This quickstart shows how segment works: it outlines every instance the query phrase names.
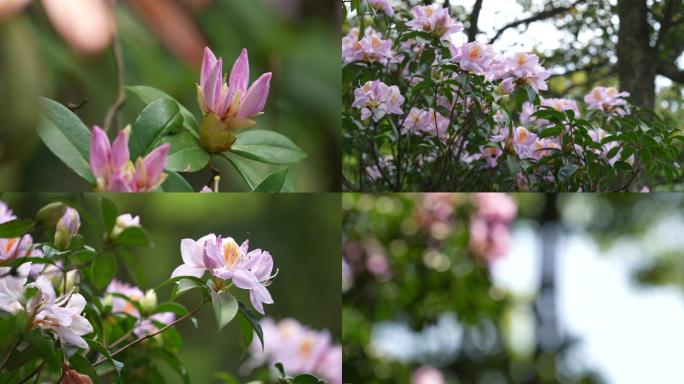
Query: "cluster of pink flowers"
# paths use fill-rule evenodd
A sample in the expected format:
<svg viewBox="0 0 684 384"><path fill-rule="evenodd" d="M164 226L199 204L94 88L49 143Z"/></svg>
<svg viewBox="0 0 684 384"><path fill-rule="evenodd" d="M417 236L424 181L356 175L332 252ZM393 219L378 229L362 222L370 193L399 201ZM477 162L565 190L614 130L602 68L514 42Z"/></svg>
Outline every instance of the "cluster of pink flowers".
<svg viewBox="0 0 684 384"><path fill-rule="evenodd" d="M437 37L446 38L450 35L459 32L463 30L463 24L455 21L450 16L448 8L442 6L438 4L430 5L418 5L413 7L412 12L413 19L405 24L415 31L428 32Z"/></svg>
<svg viewBox="0 0 684 384"><path fill-rule="evenodd" d="M174 270L171 277L188 276L201 277L207 271L214 277L224 281L229 281L238 288L249 290L251 303L259 313L264 314L263 304L272 304L273 300L267 288L272 277L273 261L269 252L258 249L249 251L249 240L244 241L240 246L232 237L223 237L210 234L197 240L183 239L181 243L181 254L184 263Z"/></svg>
<svg viewBox="0 0 684 384"><path fill-rule="evenodd" d="M63 343L73 345L80 348L89 348L82 336L93 331L91 324L81 315L86 303L82 295L70 292L74 280L77 276L77 271L70 271L64 276L60 266L42 264L22 263L13 273L10 267L0 267L0 310L13 314L26 312L31 320L30 328L39 327L56 335ZM32 237L27 234L20 238L8 239L0 239L0 264L24 257L42 257L44 253L34 247ZM63 242L68 243L77 232L80 226L80 217L75 209L69 207L57 223L56 238L61 237ZM0 224L17 218L4 202L0 202ZM63 292L61 296L57 296L53 284L67 288L67 292ZM29 297L27 293L27 288L34 288L37 292ZM65 276L67 281L62 281Z"/></svg>
<svg viewBox="0 0 684 384"><path fill-rule="evenodd" d="M591 110L596 110L613 113L622 116L630 113L627 102L624 98L630 95L628 92L619 92L615 87L599 87L594 88L591 92L584 97L584 100L587 105L587 108Z"/></svg>
<svg viewBox="0 0 684 384"><path fill-rule="evenodd" d="M376 10L377 11L383 12L387 15L391 17L395 16L394 15L394 12L392 4L392 0L366 0L370 6Z"/></svg>
<svg viewBox="0 0 684 384"><path fill-rule="evenodd" d="M375 121L378 121L387 114L394 114L401 115L403 112L401 107L404 102L404 98L401 94L398 86L389 86L379 80L366 82L363 86L356 89L354 93L355 97L352 107L361 109L361 118L365 120L372 117Z"/></svg>
<svg viewBox="0 0 684 384"><path fill-rule="evenodd" d="M302 373L310 373L320 377L330 384L342 384L342 348L340 344L334 344L331 335L327 330L319 331L310 328L303 325L296 320L289 318L276 322L270 318L266 318L261 321L264 339L264 349L255 337L249 349L251 357L246 363L245 368L252 369L267 363L271 366L278 362L282 363L289 375L296 375Z"/></svg>
<svg viewBox="0 0 684 384"><path fill-rule="evenodd" d="M115 314L119 313L128 315L134 317L136 321L134 332L137 337L142 337L155 331L158 329L155 323L168 324L175 320L175 314L172 312L166 312L156 313L149 316L144 316L132 302L138 302L144 311L151 311L157 304L157 297L155 291L151 289L146 292L144 292L139 288L115 279L107 286L103 300L105 304L111 305L111 312ZM126 299L111 294L118 294L128 297Z"/></svg>
<svg viewBox="0 0 684 384"><path fill-rule="evenodd" d="M513 199L504 193L478 193L473 195L473 199L476 207L476 211L472 216L470 222L470 238L469 247L471 251L489 263L505 255L508 250L510 243L510 225L517 215L517 205Z"/></svg>
<svg viewBox="0 0 684 384"><path fill-rule="evenodd" d="M130 126L119 132L116 139L111 143L105 132L99 126L93 126L92 139L90 147L90 168L97 181L97 191L108 192L146 192L155 190L165 181L167 174L163 172L166 165L166 159L170 149L170 144L163 144L153 150L144 158L138 158L134 164L130 159L128 142L131 130Z"/></svg>
<svg viewBox="0 0 684 384"><path fill-rule="evenodd" d="M359 28L352 28L346 36L342 40L342 55L344 64L359 61L385 64L393 58L394 54L392 50L392 41L388 39L383 39L382 36L371 27L367 27L364 32L364 36L360 39L360 33Z"/></svg>

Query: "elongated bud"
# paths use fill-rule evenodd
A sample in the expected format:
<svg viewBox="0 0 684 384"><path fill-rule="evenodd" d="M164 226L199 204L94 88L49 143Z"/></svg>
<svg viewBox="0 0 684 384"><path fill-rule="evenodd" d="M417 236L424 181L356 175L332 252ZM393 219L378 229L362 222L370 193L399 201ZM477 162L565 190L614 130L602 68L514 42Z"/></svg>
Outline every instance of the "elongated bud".
<svg viewBox="0 0 684 384"><path fill-rule="evenodd" d="M144 312L150 312L154 310L156 308L157 304L157 297L156 293L153 289L149 289L145 294L143 298L140 301L141 306Z"/></svg>
<svg viewBox="0 0 684 384"><path fill-rule="evenodd" d="M224 152L230 149L236 140L233 130L228 127L220 118L219 116L213 113L208 113L203 120L200 129L200 143L205 149L211 153L219 153Z"/></svg>
<svg viewBox="0 0 684 384"><path fill-rule="evenodd" d="M81 224L80 221L80 217L76 209L68 207L62 217L57 223L55 235L55 244L56 248L63 250L67 249L71 243L71 239L77 234Z"/></svg>
<svg viewBox="0 0 684 384"><path fill-rule="evenodd" d="M46 205L39 210L37 214L37 221L41 224L45 226L51 226L56 225L59 220L63 217L68 207L68 206L60 202L55 202Z"/></svg>

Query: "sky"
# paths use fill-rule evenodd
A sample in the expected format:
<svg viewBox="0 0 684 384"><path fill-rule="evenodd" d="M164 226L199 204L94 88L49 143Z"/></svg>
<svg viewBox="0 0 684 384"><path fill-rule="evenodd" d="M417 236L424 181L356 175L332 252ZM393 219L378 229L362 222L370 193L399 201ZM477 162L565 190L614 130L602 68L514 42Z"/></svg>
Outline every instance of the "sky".
<svg viewBox="0 0 684 384"><path fill-rule="evenodd" d="M684 294L680 289L669 287L645 288L634 284L631 278L632 270L645 258L638 246L626 240L606 253L601 253L588 236L580 232L571 232L558 242L558 312L562 333L581 338L574 357L581 365L597 370L609 383L628 384L659 383L672 384L684 382L684 372L681 368L681 358L684 354ZM540 248L533 228L523 222L514 229L513 246L508 256L494 265L493 270L496 285L514 292L521 297L531 296L538 286ZM682 230L683 221L680 216L678 222L665 221L663 225L656 225L649 234L652 243L681 246L682 239L672 228Z"/></svg>

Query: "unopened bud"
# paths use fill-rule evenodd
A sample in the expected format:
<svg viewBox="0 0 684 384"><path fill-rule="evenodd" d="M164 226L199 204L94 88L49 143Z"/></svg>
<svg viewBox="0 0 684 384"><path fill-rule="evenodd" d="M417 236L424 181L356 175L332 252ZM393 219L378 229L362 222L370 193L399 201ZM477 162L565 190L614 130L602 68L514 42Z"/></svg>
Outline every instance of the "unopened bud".
<svg viewBox="0 0 684 384"><path fill-rule="evenodd" d="M118 237L125 229L132 227L140 227L140 220L139 216L133 216L130 214L124 214L117 217L116 221L111 233L111 237L114 238Z"/></svg>
<svg viewBox="0 0 684 384"><path fill-rule="evenodd" d="M157 304L157 297L156 293L153 289L149 289L145 294L143 298L140 300L140 304L144 312L150 312L152 311L156 308Z"/></svg>
<svg viewBox="0 0 684 384"><path fill-rule="evenodd" d="M77 234L81 224L80 221L80 217L77 210L68 206L66 211L58 222L57 221L55 236L55 245L57 249L64 250L68 248L71 242L71 239Z"/></svg>

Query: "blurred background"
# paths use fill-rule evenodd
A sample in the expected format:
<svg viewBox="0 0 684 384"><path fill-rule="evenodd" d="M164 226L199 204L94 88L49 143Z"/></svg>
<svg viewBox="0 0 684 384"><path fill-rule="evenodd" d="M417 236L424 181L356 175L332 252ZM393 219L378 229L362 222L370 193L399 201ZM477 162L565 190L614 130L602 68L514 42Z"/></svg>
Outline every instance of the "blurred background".
<svg viewBox="0 0 684 384"><path fill-rule="evenodd" d="M289 137L310 156L293 168L296 191L326 191L339 189L339 115L341 74L339 68L339 8L334 0L127 0L114 2L113 12L109 0L2 0L0 4L0 105L0 189L7 191L89 191L89 186L66 167L44 146L35 133L35 127L41 119L38 97L43 96L54 99L72 108L88 127L103 122L105 113L116 97L116 70L110 42L115 28L122 42L125 85L147 85L165 91L199 117L195 84L198 80L203 48L208 46L225 61L224 69L227 73L243 47L249 50L251 82L264 72L273 71L270 94L264 115L258 118L257 128L277 131ZM214 164L222 170L222 190L241 191L247 188L226 161L216 160ZM122 114L121 124L132 123L144 105L130 92ZM191 175L190 181L198 191L212 175L207 171Z"/></svg>
<svg viewBox="0 0 684 384"><path fill-rule="evenodd" d="M428 195L411 194L382 196L344 194L343 201L343 315L344 366L345 382L433 384L454 383L678 383L684 381L680 358L684 347L684 239L684 197L679 194L566 194L560 195L526 194L511 195L517 207L517 217L505 231L491 232L487 241L496 244L496 257L478 255L473 228L479 214L472 194Z"/></svg>
<svg viewBox="0 0 684 384"><path fill-rule="evenodd" d="M240 243L246 239L250 239L250 247L268 250L274 258L274 268L279 268L279 272L269 289L276 303L265 306L266 315L278 320L291 317L315 329L328 329L336 342L340 341L341 326L340 321L340 222L339 197L332 194L315 194L253 195L225 194L203 194L202 198L189 194L109 194L105 196L116 204L119 212L139 215L143 226L149 233L154 245L151 249L138 248L134 250L146 275L147 283L142 289L153 288L169 278L174 268L181 264L180 241L184 238L197 239L209 233L214 233L232 237ZM228 372L246 383L245 377L239 375L241 365L249 355L242 356L240 328L238 322L233 322L220 332L216 332L216 322L210 305L198 311L199 329L189 322L178 325L182 338L181 357L189 372L192 382L201 383L216 382L213 377L216 372ZM99 194L1 194L0 200L7 202L19 218L32 218L40 207L55 200L61 200L82 208L97 218L99 214ZM198 293L189 293L178 300L188 308L193 308L201 298ZM88 232L84 223L81 231L88 244L96 244L102 235ZM166 383L180 382L179 376L167 369L164 373ZM124 267L119 264L118 278L133 284ZM158 300L166 301L171 288L162 290ZM248 294L237 298L249 301Z"/></svg>

